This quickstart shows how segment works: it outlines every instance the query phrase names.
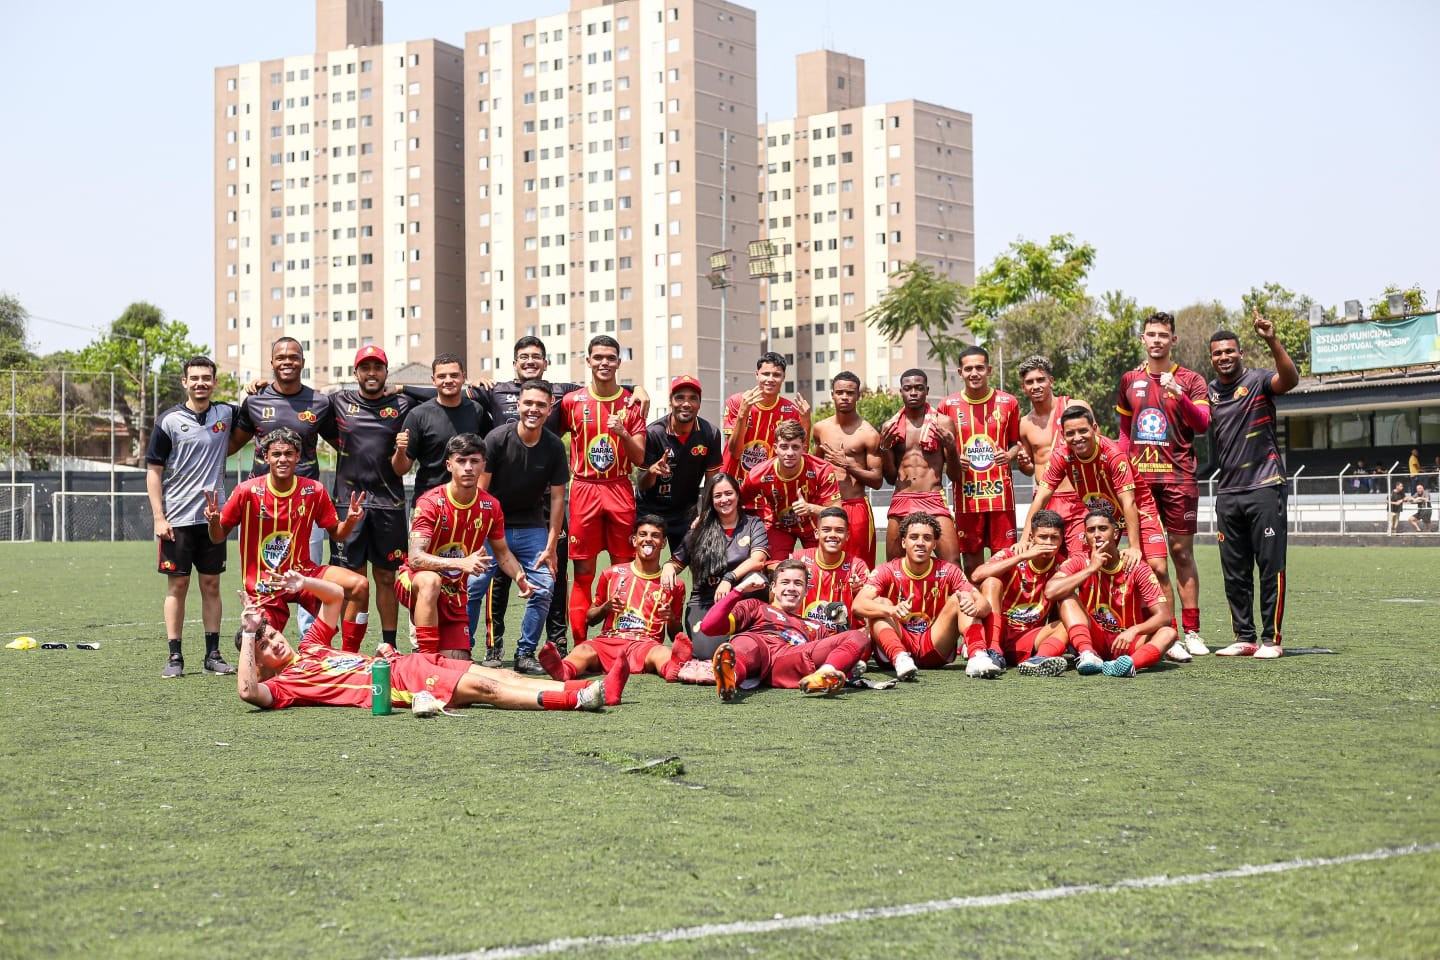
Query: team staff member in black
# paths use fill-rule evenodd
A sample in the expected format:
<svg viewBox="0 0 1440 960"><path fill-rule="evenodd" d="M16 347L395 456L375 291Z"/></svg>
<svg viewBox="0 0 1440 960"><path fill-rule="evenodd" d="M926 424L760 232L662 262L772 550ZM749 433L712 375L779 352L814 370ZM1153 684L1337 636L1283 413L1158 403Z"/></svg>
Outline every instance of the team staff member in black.
<svg viewBox="0 0 1440 960"><path fill-rule="evenodd" d="M700 489L705 480L720 470L724 443L717 428L698 416L702 396L700 381L694 376L682 375L674 378L670 386L670 415L649 424L646 434L645 468L638 473L636 505L638 514L652 514L665 519L668 543L672 554L678 549L696 515Z"/></svg>
<svg viewBox="0 0 1440 960"><path fill-rule="evenodd" d="M1216 503L1222 571L1236 642L1217 653L1228 656L1251 655L1265 660L1283 656L1281 624L1284 610L1287 530L1285 470L1277 440L1275 397L1292 390L1299 381L1299 372L1275 333L1274 324L1254 310L1254 329L1269 348L1276 370L1246 369L1236 333L1221 329L1210 337L1210 358L1217 377L1208 384L1211 413L1210 437L1219 474ZM1253 617L1254 584L1251 570L1259 566L1261 626L1258 639Z"/></svg>
<svg viewBox="0 0 1440 960"><path fill-rule="evenodd" d="M285 336L272 342L270 363L274 379L243 398L227 452L233 454L253 438L257 443L272 430L283 427L293 430L301 439L300 459L295 470L295 476L321 481L317 450L322 431L331 429L332 408L330 398L302 382L305 360L302 346L296 338ZM316 524L309 542L310 555L316 564L322 563L325 532ZM262 455L253 457L251 477L267 474L269 468ZM299 614L299 627L304 632L313 620L311 614L302 608Z"/></svg>
<svg viewBox="0 0 1440 960"><path fill-rule="evenodd" d="M432 360L432 382L437 392L436 397L420 404L410 411L396 437L391 463L396 474L402 476L414 465L418 464L412 499L412 507L422 494L450 480L444 451L450 438L463 433L471 433L483 437L490 426L488 412L465 396L465 372L463 360L456 354L447 352L439 355Z"/></svg>
<svg viewBox="0 0 1440 960"><path fill-rule="evenodd" d="M365 493L366 512L345 542L331 541L330 562L365 576L368 563L376 589L372 591L379 614L383 641L395 646L398 622L398 602L394 589L395 574L408 551L408 530L402 477L395 472L392 461L397 436L410 410L420 402L405 393L387 393L388 358L381 347L367 344L356 353L353 365L358 388L341 390L332 396L333 422L321 432L338 453L333 498L336 503L348 503L353 492ZM369 612L346 607L343 620L365 623Z"/></svg>

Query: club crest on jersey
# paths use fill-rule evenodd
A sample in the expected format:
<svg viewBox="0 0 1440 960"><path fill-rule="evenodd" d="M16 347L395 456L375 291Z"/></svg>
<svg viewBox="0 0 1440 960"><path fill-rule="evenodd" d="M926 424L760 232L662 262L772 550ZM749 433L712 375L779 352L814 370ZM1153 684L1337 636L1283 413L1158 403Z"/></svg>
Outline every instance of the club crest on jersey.
<svg viewBox="0 0 1440 960"><path fill-rule="evenodd" d="M704 456L708 451L707 445L702 444L691 447L691 455L694 457Z"/></svg>
<svg viewBox="0 0 1440 960"><path fill-rule="evenodd" d="M275 570L284 562L290 552L291 536L288 531L279 531L262 541L260 552L261 559L267 568Z"/></svg>
<svg viewBox="0 0 1440 960"><path fill-rule="evenodd" d="M394 419L398 418L399 414L398 410L393 407L387 407L380 410L379 415L382 419Z"/></svg>
<svg viewBox="0 0 1440 960"><path fill-rule="evenodd" d="M1092 618L1104 629L1112 634L1121 632L1123 628L1119 618L1116 614L1108 605L1101 604L1092 612Z"/></svg>
<svg viewBox="0 0 1440 960"><path fill-rule="evenodd" d="M762 440L753 440L742 449L741 464L746 473L768 460L770 455L770 445Z"/></svg>
<svg viewBox="0 0 1440 960"><path fill-rule="evenodd" d="M970 468L978 472L990 469L996 462L997 451L995 445L988 436L982 435L974 436L964 450L970 461Z"/></svg>
<svg viewBox="0 0 1440 960"><path fill-rule="evenodd" d="M309 410L305 410L298 414L298 418L303 421L310 423L316 423L318 418L315 413Z"/></svg>
<svg viewBox="0 0 1440 960"><path fill-rule="evenodd" d="M1135 421L1135 438L1138 443L1164 443L1168 434L1168 418L1162 410L1154 407L1147 407L1140 412Z"/></svg>
<svg viewBox="0 0 1440 960"><path fill-rule="evenodd" d="M1248 396L1249 392L1248 388L1242 385L1235 390L1234 396L1238 399Z"/></svg>
<svg viewBox="0 0 1440 960"><path fill-rule="evenodd" d="M212 432L218 434L225 433L227 429L227 424L222 421L215 423L212 427Z"/></svg>
<svg viewBox="0 0 1440 960"><path fill-rule="evenodd" d="M587 450L587 458L592 467L598 471L605 472L615 465L617 461L617 455L615 447L608 435L602 434L592 440Z"/></svg>
<svg viewBox="0 0 1440 960"><path fill-rule="evenodd" d="M780 637L789 645L799 645L804 643L807 639L805 635L799 631L787 626L779 630Z"/></svg>

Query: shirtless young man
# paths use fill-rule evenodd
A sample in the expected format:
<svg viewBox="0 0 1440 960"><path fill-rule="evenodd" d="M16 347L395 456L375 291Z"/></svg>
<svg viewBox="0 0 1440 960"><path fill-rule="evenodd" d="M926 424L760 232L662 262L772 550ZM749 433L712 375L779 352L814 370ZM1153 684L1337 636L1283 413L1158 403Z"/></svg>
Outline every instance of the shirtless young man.
<svg viewBox="0 0 1440 960"><path fill-rule="evenodd" d="M1052 448L1058 439L1063 444L1059 429L1059 416L1066 407L1075 404L1089 408L1089 404L1082 399L1055 395L1053 370L1047 357L1035 355L1024 360L1018 368L1023 391L1031 403L1031 409L1020 421L1021 450L1015 464L1028 476L1043 476L1049 461ZM1053 493L1048 508L1058 513L1066 525L1083 522L1084 507L1067 476ZM1062 542L1061 557L1065 556L1065 548Z"/></svg>
<svg viewBox="0 0 1440 960"><path fill-rule="evenodd" d="M880 451L880 433L859 415L856 408L861 389L859 377L847 370L833 377L831 394L836 414L813 425L814 453L837 468L842 507L848 516L849 539L845 550L846 554L864 559L868 567L874 568L876 553L875 523L866 488L877 489L883 485Z"/></svg>
<svg viewBox="0 0 1440 960"><path fill-rule="evenodd" d="M901 552L901 522L910 512L923 512L934 516L940 524L939 557L949 563L959 562L960 548L954 521L944 498L942 481L946 475L957 481L960 468L956 443L957 430L953 419L928 404L928 378L922 370L910 369L901 375L900 391L904 406L880 431L881 468L885 479L893 484L896 491L889 509L887 527L887 556L898 557Z"/></svg>

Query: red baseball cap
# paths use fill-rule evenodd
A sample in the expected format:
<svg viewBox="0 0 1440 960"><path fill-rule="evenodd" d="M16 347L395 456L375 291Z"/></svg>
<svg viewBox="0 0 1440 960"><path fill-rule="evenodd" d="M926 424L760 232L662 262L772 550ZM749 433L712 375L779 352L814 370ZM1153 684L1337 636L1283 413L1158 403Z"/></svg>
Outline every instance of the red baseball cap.
<svg viewBox="0 0 1440 960"><path fill-rule="evenodd" d="M693 389L698 394L704 395L701 384L698 378L692 375L681 375L674 378L670 385L670 393L672 394L681 388L686 387Z"/></svg>
<svg viewBox="0 0 1440 960"><path fill-rule="evenodd" d="M353 366L357 367L364 361L368 359L376 359L388 367L388 359L382 348L377 345L371 344L362 347L355 356Z"/></svg>

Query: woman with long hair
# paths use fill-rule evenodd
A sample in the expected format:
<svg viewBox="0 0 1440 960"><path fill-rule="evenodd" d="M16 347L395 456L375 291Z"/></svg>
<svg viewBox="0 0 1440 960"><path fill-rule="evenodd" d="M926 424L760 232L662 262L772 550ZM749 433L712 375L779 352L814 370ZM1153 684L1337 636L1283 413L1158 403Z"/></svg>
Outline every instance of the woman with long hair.
<svg viewBox="0 0 1440 960"><path fill-rule="evenodd" d="M768 558L768 540L762 520L741 507L739 482L728 473L720 472L711 476L701 493L698 520L662 570L661 581L667 590L687 566L692 570L692 591L686 608L685 621L696 659L708 662L725 637L712 637L699 630L699 623L715 603L733 589L736 583L752 572L763 572Z"/></svg>

